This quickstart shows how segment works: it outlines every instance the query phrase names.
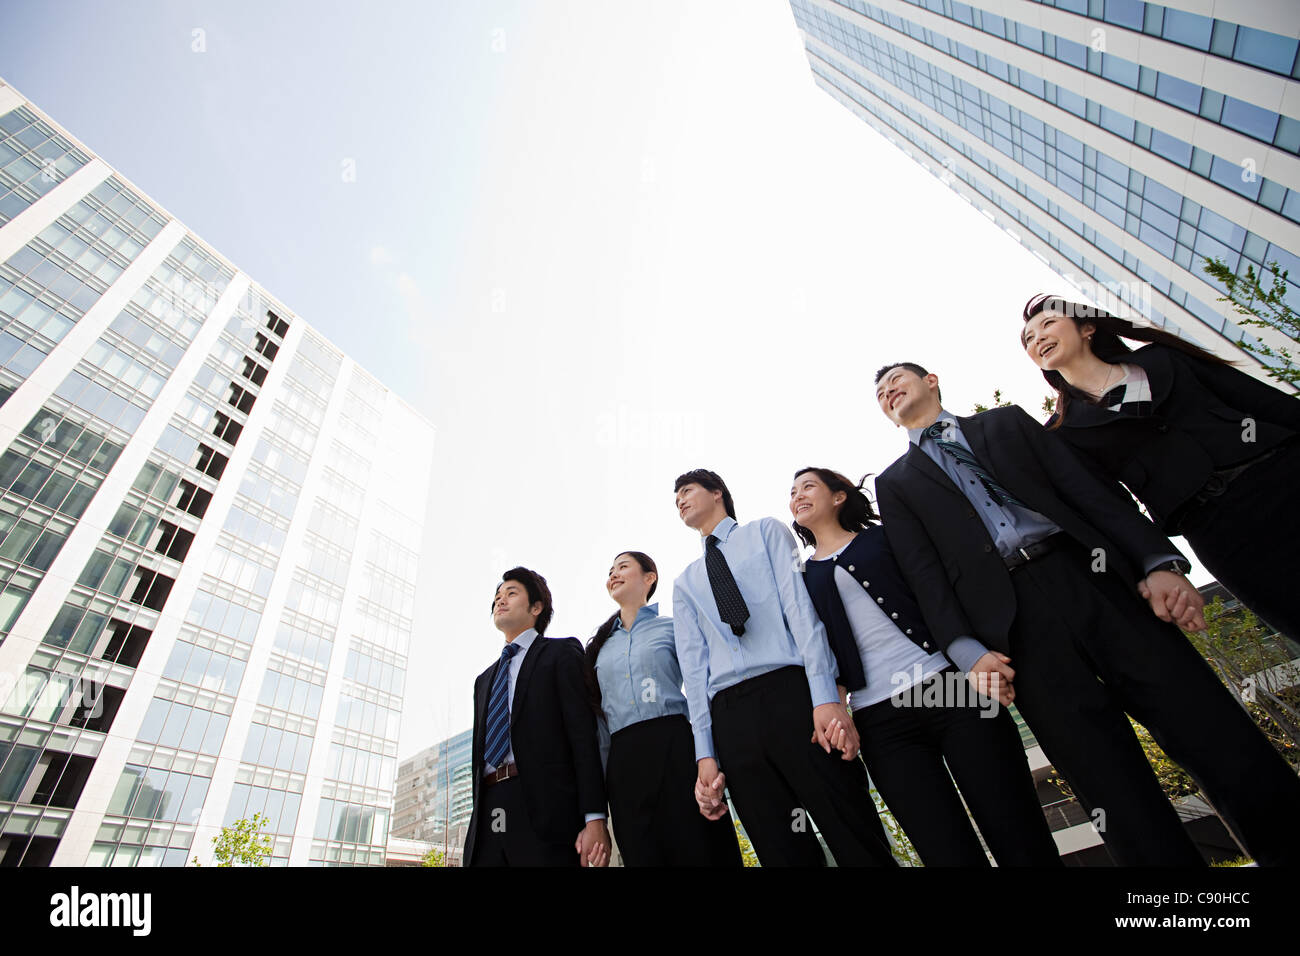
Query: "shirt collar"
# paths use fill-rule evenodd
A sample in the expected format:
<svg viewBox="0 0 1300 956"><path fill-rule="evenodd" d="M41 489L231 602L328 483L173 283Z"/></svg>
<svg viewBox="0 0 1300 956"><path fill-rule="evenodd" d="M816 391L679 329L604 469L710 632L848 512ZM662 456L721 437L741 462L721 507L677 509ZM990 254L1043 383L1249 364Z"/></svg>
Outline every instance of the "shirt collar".
<svg viewBox="0 0 1300 956"><path fill-rule="evenodd" d="M534 628L530 628L519 635L513 642L514 645L520 648L519 654L526 654L531 645L539 636Z"/></svg>
<svg viewBox="0 0 1300 956"><path fill-rule="evenodd" d="M907 430L908 437L910 443L919 447L921 439L929 425L925 427ZM947 411L941 408L935 421L951 421L959 430L959 426L954 415Z"/></svg>
<svg viewBox="0 0 1300 956"><path fill-rule="evenodd" d="M726 515L718 524L710 534L717 538L720 543L726 542L738 524L732 517ZM703 535L701 539L702 548L707 548L707 539L708 535Z"/></svg>
<svg viewBox="0 0 1300 956"><path fill-rule="evenodd" d="M633 628L644 619L654 618L658 616L658 603L644 605L638 611L633 623ZM615 631L623 629L621 614L616 617Z"/></svg>

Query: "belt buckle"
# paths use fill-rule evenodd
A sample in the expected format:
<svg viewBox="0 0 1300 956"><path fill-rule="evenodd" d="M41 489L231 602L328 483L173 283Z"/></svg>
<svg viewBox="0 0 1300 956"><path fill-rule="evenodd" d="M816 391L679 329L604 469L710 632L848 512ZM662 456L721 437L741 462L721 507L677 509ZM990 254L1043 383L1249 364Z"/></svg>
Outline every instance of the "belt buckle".
<svg viewBox="0 0 1300 956"><path fill-rule="evenodd" d="M1023 546L1016 549L1020 554L1024 560L1024 563L1029 563L1032 559L1026 550Z"/></svg>
<svg viewBox="0 0 1300 956"><path fill-rule="evenodd" d="M509 764L497 768L493 773L493 783L499 783L510 778L508 772Z"/></svg>

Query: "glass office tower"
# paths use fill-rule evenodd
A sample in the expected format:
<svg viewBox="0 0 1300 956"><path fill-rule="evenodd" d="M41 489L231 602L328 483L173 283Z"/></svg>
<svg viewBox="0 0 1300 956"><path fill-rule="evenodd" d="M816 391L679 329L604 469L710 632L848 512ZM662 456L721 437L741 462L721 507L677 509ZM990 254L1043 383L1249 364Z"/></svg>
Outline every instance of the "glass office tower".
<svg viewBox="0 0 1300 956"><path fill-rule="evenodd" d="M391 834L396 837L428 842L458 861L463 846L472 809L472 730L467 730L422 751L399 765Z"/></svg>
<svg viewBox="0 0 1300 956"><path fill-rule="evenodd" d="M211 864L211 839L224 825L260 812L269 822L275 864L383 865L433 439L428 422L16 92L0 82L0 679L0 865L180 866L195 858Z"/></svg>
<svg viewBox="0 0 1300 956"><path fill-rule="evenodd" d="M1290 272L1287 302L1300 308L1300 5L1290 0L1182 0L1164 5L1136 0L889 0L790 0L817 85L928 168L1053 268L1111 308L1130 309L1215 351L1241 359L1234 344L1250 337L1233 321L1221 287L1201 270L1205 257L1221 258L1239 275L1275 261ZM1270 343L1272 332L1251 331Z"/></svg>

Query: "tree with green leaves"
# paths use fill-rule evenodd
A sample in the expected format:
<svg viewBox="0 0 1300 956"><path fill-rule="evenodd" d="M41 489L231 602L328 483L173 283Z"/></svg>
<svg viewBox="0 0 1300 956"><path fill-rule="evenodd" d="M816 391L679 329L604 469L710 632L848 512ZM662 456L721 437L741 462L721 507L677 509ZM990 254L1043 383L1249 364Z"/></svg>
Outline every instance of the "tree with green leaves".
<svg viewBox="0 0 1300 956"><path fill-rule="evenodd" d="M218 867L246 866L267 867L273 850L272 836L261 831L268 821L258 812L250 819L241 818L230 825L223 827L219 836L213 837L214 855ZM194 866L201 866L196 855L193 860Z"/></svg>
<svg viewBox="0 0 1300 956"><path fill-rule="evenodd" d="M1300 343L1300 318L1285 300L1288 284L1288 271L1281 269L1275 260L1265 267L1271 279L1268 289L1263 286L1264 273L1257 274L1253 265L1247 265L1245 275L1238 276L1220 258L1204 259L1203 270L1225 287L1227 294L1217 300L1229 302L1239 317L1238 325L1272 329L1292 341ZM1242 348L1257 355L1282 361L1280 367L1267 366L1267 373L1274 379L1300 388L1300 365L1295 354L1285 346L1273 347L1264 342L1241 344Z"/></svg>
<svg viewBox="0 0 1300 956"><path fill-rule="evenodd" d="M425 853L421 859L421 867L445 867L449 865L446 860L444 853L436 848L432 848Z"/></svg>
<svg viewBox="0 0 1300 956"><path fill-rule="evenodd" d="M1007 407L1014 403L1002 399L1002 389L994 389L991 405L975 402L972 413L977 414L989 410L990 408ZM1043 412L1049 415L1054 411L1055 399L1052 395L1045 397L1041 406Z"/></svg>
<svg viewBox="0 0 1300 956"><path fill-rule="evenodd" d="M1297 651L1285 638L1268 628L1245 606L1229 610L1219 596L1205 606L1206 631L1185 634L1242 704L1260 729L1291 766L1300 770L1300 664L1296 663ZM1131 720L1141 746L1163 790L1172 799L1198 794L1209 804L1196 781L1161 749L1145 728ZM1074 796L1067 782L1053 770L1052 781L1065 796Z"/></svg>
<svg viewBox="0 0 1300 956"><path fill-rule="evenodd" d="M1189 634L1189 638L1227 686L1241 701L1257 725L1291 766L1300 770L1300 664L1296 664L1297 648L1264 624L1245 606L1229 611L1217 596L1205 609L1207 628L1205 632Z"/></svg>
<svg viewBox="0 0 1300 956"><path fill-rule="evenodd" d="M756 867L760 866L757 855L748 839L741 829L739 819L733 817L733 822L744 866L747 867Z"/></svg>
<svg viewBox="0 0 1300 956"><path fill-rule="evenodd" d="M894 856L903 866L920 866L924 865L914 846L893 815L887 808L876 788L872 785L870 792L882 823L891 841Z"/></svg>

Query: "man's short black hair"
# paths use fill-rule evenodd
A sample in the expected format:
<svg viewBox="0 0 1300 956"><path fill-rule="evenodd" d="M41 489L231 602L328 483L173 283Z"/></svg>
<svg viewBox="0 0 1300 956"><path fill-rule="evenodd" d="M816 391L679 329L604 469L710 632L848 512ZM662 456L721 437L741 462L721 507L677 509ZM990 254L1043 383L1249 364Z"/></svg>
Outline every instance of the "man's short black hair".
<svg viewBox="0 0 1300 956"><path fill-rule="evenodd" d="M545 577L531 570L523 567L515 567L505 572L502 577L502 584L508 581L514 581L523 585L527 593L530 607L536 603L542 603L542 609L534 624L534 628L539 636L543 635L553 615L552 598Z"/></svg>
<svg viewBox="0 0 1300 956"><path fill-rule="evenodd" d="M918 377L923 379L930 374L924 367L916 363L908 362L897 362L884 365L875 373L874 380L874 384L878 385L882 378L890 371L896 368L902 367L916 374ZM936 390L936 394L941 403L942 399L941 391Z"/></svg>
<svg viewBox="0 0 1300 956"><path fill-rule="evenodd" d="M900 367L905 368L914 373L919 377L923 378L930 374L926 369L917 363L907 362L897 362L884 365L875 373L874 380L874 384L878 384L885 374L894 369Z"/></svg>
<svg viewBox="0 0 1300 956"><path fill-rule="evenodd" d="M711 492L718 491L722 493L722 501L726 512L733 520L737 520L734 505L731 494L721 477L714 472L704 469L695 469L678 476L674 485L674 493L678 492L685 485L694 483Z"/></svg>

